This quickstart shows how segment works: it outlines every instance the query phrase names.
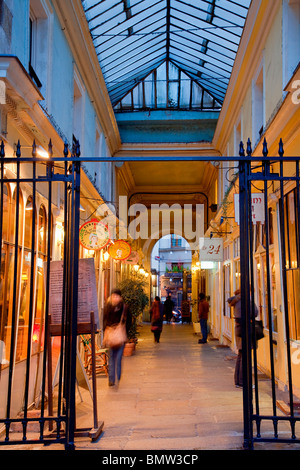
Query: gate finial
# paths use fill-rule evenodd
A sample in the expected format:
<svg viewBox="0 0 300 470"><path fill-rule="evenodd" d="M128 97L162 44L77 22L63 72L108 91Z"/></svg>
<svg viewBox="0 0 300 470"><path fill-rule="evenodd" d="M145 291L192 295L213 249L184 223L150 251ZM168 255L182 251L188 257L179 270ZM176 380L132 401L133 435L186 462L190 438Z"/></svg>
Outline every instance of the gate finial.
<svg viewBox="0 0 300 470"><path fill-rule="evenodd" d="M282 157L283 157L284 153L283 143L282 138L280 138L279 147L279 156Z"/></svg>
<svg viewBox="0 0 300 470"><path fill-rule="evenodd" d="M239 151L239 156L245 156L245 154L244 145L242 141L240 142Z"/></svg>
<svg viewBox="0 0 300 470"><path fill-rule="evenodd" d="M263 156L266 157L267 157L268 153L268 150L266 138L264 138L263 145Z"/></svg>
<svg viewBox="0 0 300 470"><path fill-rule="evenodd" d="M79 140L77 140L76 143L76 157L77 157L79 158L81 154L80 145Z"/></svg>
<svg viewBox="0 0 300 470"><path fill-rule="evenodd" d="M51 139L50 139L48 147L48 154L50 158L53 156L53 148Z"/></svg>
<svg viewBox="0 0 300 470"><path fill-rule="evenodd" d="M1 158L5 157L5 148L3 140L2 139L0 150L0 156Z"/></svg>
<svg viewBox="0 0 300 470"><path fill-rule="evenodd" d="M19 158L21 155L21 148L20 141L19 139L17 144L16 151L16 156Z"/></svg>
<svg viewBox="0 0 300 470"><path fill-rule="evenodd" d="M247 145L247 155L250 156L252 155L252 150L250 138L248 138Z"/></svg>
<svg viewBox="0 0 300 470"><path fill-rule="evenodd" d="M65 157L67 158L68 156L69 151L68 147L68 143L66 141L64 144L64 152L63 152Z"/></svg>
<svg viewBox="0 0 300 470"><path fill-rule="evenodd" d="M32 147L32 157L36 157L37 152L36 151L36 143L34 139Z"/></svg>

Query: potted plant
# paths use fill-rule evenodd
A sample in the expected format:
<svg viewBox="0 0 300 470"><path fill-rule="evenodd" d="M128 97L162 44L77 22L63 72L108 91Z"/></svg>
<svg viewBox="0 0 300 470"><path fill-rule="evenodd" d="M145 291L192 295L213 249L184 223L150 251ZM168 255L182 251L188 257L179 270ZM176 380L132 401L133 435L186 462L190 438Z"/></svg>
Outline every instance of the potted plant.
<svg viewBox="0 0 300 470"><path fill-rule="evenodd" d="M124 302L127 304L132 317L132 322L131 327L128 333L128 341L125 346L124 355L131 355L125 350L131 348L133 352L138 339L138 316L142 313L144 309L149 303L149 299L144 290L145 286L144 280L138 277L130 277L120 282L119 287L121 291Z"/></svg>

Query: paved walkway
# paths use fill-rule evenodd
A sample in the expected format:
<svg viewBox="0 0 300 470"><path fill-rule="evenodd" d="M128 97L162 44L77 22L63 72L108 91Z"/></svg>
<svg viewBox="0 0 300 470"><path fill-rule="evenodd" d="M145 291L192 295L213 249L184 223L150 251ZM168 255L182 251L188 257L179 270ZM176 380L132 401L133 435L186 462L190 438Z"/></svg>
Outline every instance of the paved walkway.
<svg viewBox="0 0 300 470"><path fill-rule="evenodd" d="M242 390L235 388L233 380L236 355L228 348L222 347L215 339L204 345L198 344L198 337L193 334L193 328L189 325L172 324L164 326L160 344L155 344L149 325L143 325L136 353L132 357L123 357L123 372L119 387L108 387L108 379L104 376L97 377L99 421L104 421L104 429L99 439L94 443L87 437L76 439L76 449L111 450L224 450L243 449ZM77 420L77 427L92 427L93 421L91 396L87 390L81 389L82 403L78 393ZM271 406L267 388L262 397L262 408ZM258 444L259 448L276 449L275 444ZM65 449L62 445L52 445L44 449L49 450ZM35 444L29 449L40 449L45 447Z"/></svg>
<svg viewBox="0 0 300 470"><path fill-rule="evenodd" d="M233 381L235 356L229 349L220 348L217 341L202 345L198 343L198 337L193 334L193 328L189 325L172 324L164 326L160 344L155 344L148 325L143 326L137 350L134 356L123 358L123 374L117 391L104 385L99 388L99 415L105 424L103 435L99 441L88 446L104 449L141 450L237 449L242 447L243 441L242 408L242 390L234 388ZM99 378L98 383L104 380Z"/></svg>

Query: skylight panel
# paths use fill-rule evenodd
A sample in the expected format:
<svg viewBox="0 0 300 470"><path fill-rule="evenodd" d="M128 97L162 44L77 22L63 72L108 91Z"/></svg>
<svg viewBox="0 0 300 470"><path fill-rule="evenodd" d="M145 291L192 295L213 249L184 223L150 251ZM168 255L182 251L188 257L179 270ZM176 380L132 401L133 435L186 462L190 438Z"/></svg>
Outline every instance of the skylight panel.
<svg viewBox="0 0 300 470"><path fill-rule="evenodd" d="M115 60L104 68L106 74L108 79L112 76L116 77L119 70L126 71L132 64L139 65L140 61L147 60L147 57L151 57L153 53L157 50L164 48L164 44L162 42L160 37L156 37L149 41L145 42L142 47L135 48L130 55L130 56L124 65L124 57L119 58L119 60Z"/></svg>
<svg viewBox="0 0 300 470"><path fill-rule="evenodd" d="M141 81L164 61L168 61L169 73L167 80L171 80L165 88L172 91L171 104L175 107L187 102L190 93L182 88L191 87L192 79L195 96L201 95L201 103L213 107L224 99L251 0L81 0L106 84L113 104L118 102ZM159 80L152 75L143 85L149 92L143 97L144 101L155 102L152 91L154 84L158 86ZM163 89L159 95L158 101L168 107L167 96L162 99ZM201 90L206 90L210 98L205 99ZM189 104L190 109L196 106L196 100ZM182 81L184 72L189 78ZM173 98L179 85L181 90L177 90L177 98ZM128 107L125 102L123 108ZM155 73L159 76L160 70Z"/></svg>

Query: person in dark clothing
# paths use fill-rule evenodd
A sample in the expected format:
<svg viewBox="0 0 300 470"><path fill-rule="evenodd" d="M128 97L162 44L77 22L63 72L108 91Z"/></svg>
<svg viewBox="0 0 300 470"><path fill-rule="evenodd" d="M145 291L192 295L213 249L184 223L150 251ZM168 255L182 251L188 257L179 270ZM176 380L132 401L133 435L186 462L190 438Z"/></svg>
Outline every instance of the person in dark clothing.
<svg viewBox="0 0 300 470"><path fill-rule="evenodd" d="M151 331L153 332L154 336L154 341L159 344L162 330L163 322L163 305L160 301L160 297L156 296L151 308L150 312L151 314Z"/></svg>
<svg viewBox="0 0 300 470"><path fill-rule="evenodd" d="M167 323L170 323L170 321L172 317L173 313L172 314L174 307L174 303L171 299L171 297L169 294L165 302L164 303L164 312L166 319Z"/></svg>
<svg viewBox="0 0 300 470"><path fill-rule="evenodd" d="M207 328L207 324L209 309L209 304L206 300L205 295L204 293L200 293L199 298L199 306L198 308L199 318L201 329L202 335L202 339L197 342L200 344L207 343L207 335L208 333Z"/></svg>
<svg viewBox="0 0 300 470"><path fill-rule="evenodd" d="M130 329L132 318L127 306L124 302L121 295L121 291L118 289L114 289L111 293L111 295L106 304L104 309L103 324L103 331L105 331L106 327L118 324L122 320L126 325L127 335ZM109 386L115 385L116 375L119 382L120 381L121 375L121 369L123 352L125 344L124 344L117 348L109 348Z"/></svg>
<svg viewBox="0 0 300 470"><path fill-rule="evenodd" d="M241 293L240 289L237 289L234 296L227 299L229 306L234 308L235 331L236 341L236 346L238 350L238 354L235 369L234 376L235 386L238 388L243 388L242 356L242 326L241 321L242 323L241 300ZM254 303L254 307L255 317L259 316L258 315L258 310L256 305Z"/></svg>

